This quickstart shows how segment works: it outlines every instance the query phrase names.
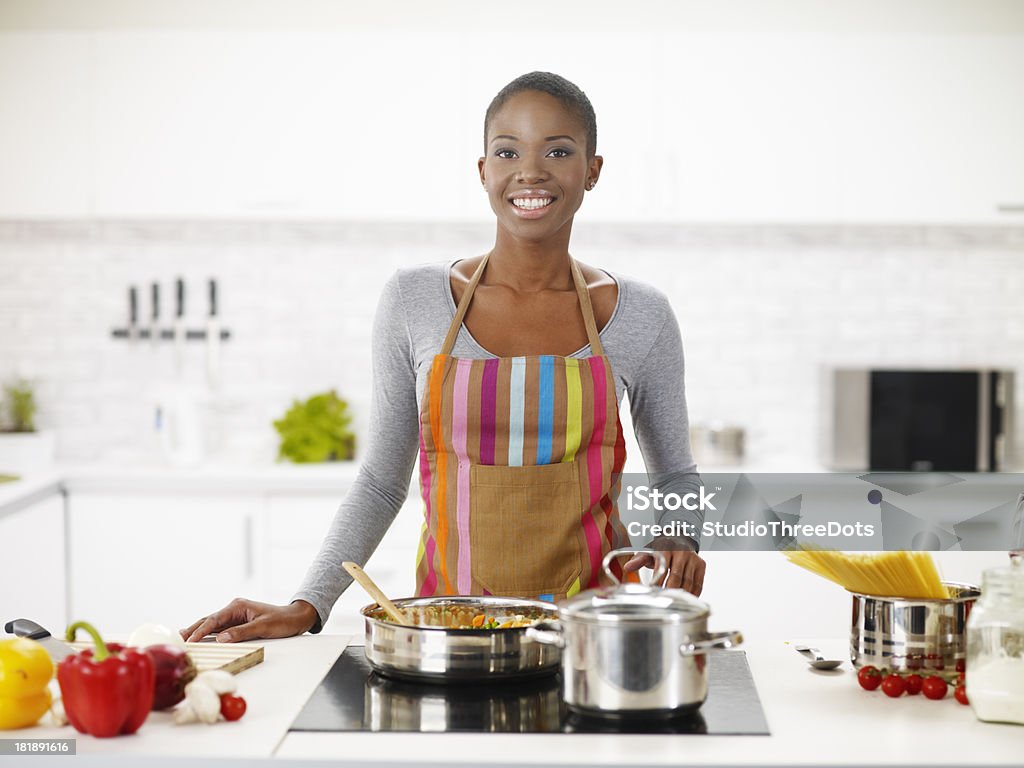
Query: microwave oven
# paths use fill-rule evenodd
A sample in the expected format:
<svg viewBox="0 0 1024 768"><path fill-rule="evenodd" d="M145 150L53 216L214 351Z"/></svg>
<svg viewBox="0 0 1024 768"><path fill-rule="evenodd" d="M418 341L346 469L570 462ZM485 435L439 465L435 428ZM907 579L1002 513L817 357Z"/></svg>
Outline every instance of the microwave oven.
<svg viewBox="0 0 1024 768"><path fill-rule="evenodd" d="M835 369L831 370L830 447L828 462L833 469L845 471L930 471L973 472L1002 471L1012 466L1014 372L1006 370Z"/></svg>

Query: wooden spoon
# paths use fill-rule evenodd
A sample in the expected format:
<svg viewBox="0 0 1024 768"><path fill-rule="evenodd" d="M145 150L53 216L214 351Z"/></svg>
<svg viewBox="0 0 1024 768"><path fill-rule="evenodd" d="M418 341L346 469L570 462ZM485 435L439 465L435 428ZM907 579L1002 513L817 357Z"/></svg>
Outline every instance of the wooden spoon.
<svg viewBox="0 0 1024 768"><path fill-rule="evenodd" d="M402 625L412 625L404 614L383 592L358 564L350 561L346 561L342 564L345 569L384 610L395 623Z"/></svg>

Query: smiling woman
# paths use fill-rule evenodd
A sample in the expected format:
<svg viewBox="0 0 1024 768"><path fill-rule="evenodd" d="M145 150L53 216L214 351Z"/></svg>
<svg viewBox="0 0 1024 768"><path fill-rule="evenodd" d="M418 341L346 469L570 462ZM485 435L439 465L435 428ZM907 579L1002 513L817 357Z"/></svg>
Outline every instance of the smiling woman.
<svg viewBox="0 0 1024 768"><path fill-rule="evenodd" d="M582 264L568 254L574 215L599 179L604 159L597 153L594 109L581 89L557 75L535 71L510 83L494 98L485 116L484 156L478 159L479 176L496 217L495 243L489 253L474 258L401 270L387 283L375 318L373 342L375 388L368 450L356 482L341 506L318 555L290 606L273 606L239 599L181 632L190 641L215 632L219 641L232 641L319 631L349 580L340 563L367 561L403 503L416 457L425 517L416 562L416 596L509 595L554 602L598 585L602 559L609 551L631 544L617 507L625 450L618 405L628 389L634 427L652 483L666 493L692 494L700 483L689 447L682 348L677 321L664 295L644 283ZM665 553L669 566L664 585L701 593L705 569L696 538L662 536L647 544ZM700 510L664 512L658 523L684 523L680 530L700 531ZM653 559L646 554L611 566L616 577L629 576Z"/></svg>

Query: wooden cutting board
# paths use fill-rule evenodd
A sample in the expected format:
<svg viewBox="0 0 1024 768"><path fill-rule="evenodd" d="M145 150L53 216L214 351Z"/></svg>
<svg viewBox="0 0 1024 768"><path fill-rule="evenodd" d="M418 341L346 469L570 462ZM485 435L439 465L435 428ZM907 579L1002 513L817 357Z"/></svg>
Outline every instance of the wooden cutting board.
<svg viewBox="0 0 1024 768"><path fill-rule="evenodd" d="M186 653L191 657L199 672L219 669L235 674L262 662L264 658L264 647L260 645L240 643L231 644L211 642L185 643ZM90 641L77 641L69 644L77 650L94 647Z"/></svg>

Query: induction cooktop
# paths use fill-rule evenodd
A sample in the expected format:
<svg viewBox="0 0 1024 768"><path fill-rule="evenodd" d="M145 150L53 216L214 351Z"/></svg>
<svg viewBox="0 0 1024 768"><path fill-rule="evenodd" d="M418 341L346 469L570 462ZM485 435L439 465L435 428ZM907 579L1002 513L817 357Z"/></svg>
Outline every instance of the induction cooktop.
<svg viewBox="0 0 1024 768"><path fill-rule="evenodd" d="M732 651L708 654L709 694L698 711L677 717L585 717L568 709L561 697L561 676L557 674L527 681L486 685L435 685L388 678L371 670L362 646L351 646L343 652L292 725L291 731L464 732L691 734L724 735L769 735L769 731L744 652Z"/></svg>

